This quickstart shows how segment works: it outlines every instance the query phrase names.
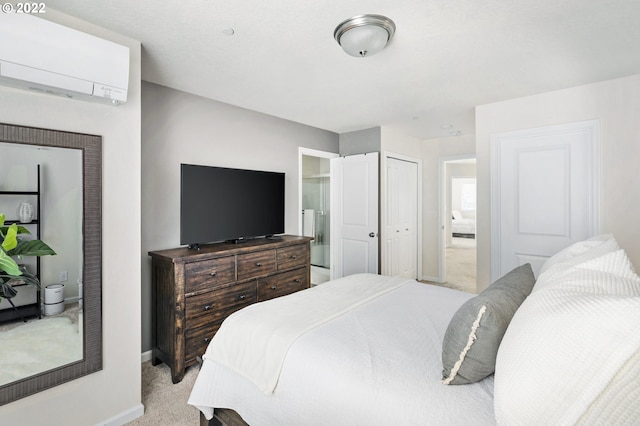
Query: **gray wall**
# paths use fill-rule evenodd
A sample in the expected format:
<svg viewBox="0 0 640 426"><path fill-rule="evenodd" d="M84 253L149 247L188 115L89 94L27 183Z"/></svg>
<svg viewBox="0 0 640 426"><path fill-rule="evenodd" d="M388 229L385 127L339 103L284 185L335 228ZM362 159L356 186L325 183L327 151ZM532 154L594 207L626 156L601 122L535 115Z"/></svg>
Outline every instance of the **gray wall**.
<svg viewBox="0 0 640 426"><path fill-rule="evenodd" d="M179 247L179 197L180 189L179 164L184 163L285 172L285 233L296 234L298 230L298 148L302 147L338 153L339 139L337 134L196 96L143 81L142 90L142 324L142 352L152 349L150 261L148 251Z"/></svg>
<svg viewBox="0 0 640 426"><path fill-rule="evenodd" d="M359 154L381 151L381 127L375 127L368 129L339 134L339 152L341 156L345 156Z"/></svg>

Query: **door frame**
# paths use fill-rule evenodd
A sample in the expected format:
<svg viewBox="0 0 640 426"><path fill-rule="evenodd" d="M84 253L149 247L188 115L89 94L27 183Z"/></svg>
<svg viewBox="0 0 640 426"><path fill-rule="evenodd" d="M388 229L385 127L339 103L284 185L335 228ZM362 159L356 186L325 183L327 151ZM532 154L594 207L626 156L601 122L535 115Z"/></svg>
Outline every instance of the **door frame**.
<svg viewBox="0 0 640 426"><path fill-rule="evenodd" d="M422 218L422 160L418 158L413 157L388 151L383 151L381 158L380 173L380 236L379 241L386 241L386 232L385 227L381 224L385 224L387 219L387 205L388 199L386 191L387 179L387 162L389 158L415 163L417 164L417 231L417 246L416 251L417 261L416 265L417 271L417 279L421 279L422 275L422 231L423 227ZM385 243L381 244L380 255L381 274L386 276L385 260L388 255Z"/></svg>
<svg viewBox="0 0 640 426"><path fill-rule="evenodd" d="M303 169L303 156L318 157L318 158L329 159L339 157L338 153L323 151L309 148L299 147L298 150L298 206L297 211L298 235L303 235L302 210ZM330 276L332 276L334 263L331 254L331 250L329 250L330 254L329 263ZM331 219L329 216L329 226L331 226ZM332 176L330 175L329 179L331 180Z"/></svg>
<svg viewBox="0 0 640 426"><path fill-rule="evenodd" d="M437 282L442 283L446 282L446 245L447 237L444 232L449 228L445 225L445 220L451 221L447 216L446 194L449 183L446 177L447 163L463 160L476 160L477 165L477 156L474 154L459 154L461 155L439 157L438 188L438 219L439 228L438 237L438 253L439 261ZM477 228L476 230L476 248L477 246ZM477 171L476 178L477 180ZM477 223L477 215L476 220Z"/></svg>

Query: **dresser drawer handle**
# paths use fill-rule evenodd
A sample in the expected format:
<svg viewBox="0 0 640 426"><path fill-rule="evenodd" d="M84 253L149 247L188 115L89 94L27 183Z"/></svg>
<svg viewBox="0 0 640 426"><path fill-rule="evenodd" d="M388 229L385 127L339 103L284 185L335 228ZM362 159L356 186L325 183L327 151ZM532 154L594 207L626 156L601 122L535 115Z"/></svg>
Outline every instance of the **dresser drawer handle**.
<svg viewBox="0 0 640 426"><path fill-rule="evenodd" d="M245 299L246 297L246 295L242 294L244 295L240 295L239 298L241 300Z"/></svg>
<svg viewBox="0 0 640 426"><path fill-rule="evenodd" d="M302 280L298 279L295 279L294 282L296 283L298 283Z"/></svg>
<svg viewBox="0 0 640 426"><path fill-rule="evenodd" d="M262 263L260 262L256 262L255 266L256 265L258 267L262 266Z"/></svg>
<svg viewBox="0 0 640 426"><path fill-rule="evenodd" d="M270 288L273 290L276 290L278 288L274 285L273 284Z"/></svg>
<svg viewBox="0 0 640 426"><path fill-rule="evenodd" d="M205 343L208 343L211 339L210 337L206 337L203 339Z"/></svg>
<svg viewBox="0 0 640 426"><path fill-rule="evenodd" d="M204 306L204 310L207 311L211 309L211 305L208 304Z"/></svg>
<svg viewBox="0 0 640 426"><path fill-rule="evenodd" d="M296 255L292 255L291 258L292 259L294 260L298 258L297 257Z"/></svg>
<svg viewBox="0 0 640 426"><path fill-rule="evenodd" d="M211 271L209 275L213 277L215 277L217 273L217 271Z"/></svg>

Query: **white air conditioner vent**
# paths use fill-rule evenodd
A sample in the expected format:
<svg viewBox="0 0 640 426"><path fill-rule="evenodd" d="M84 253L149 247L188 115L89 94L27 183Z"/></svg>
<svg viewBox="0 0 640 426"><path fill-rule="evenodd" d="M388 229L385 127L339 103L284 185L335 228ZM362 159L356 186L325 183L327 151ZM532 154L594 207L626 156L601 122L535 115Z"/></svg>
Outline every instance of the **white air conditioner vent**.
<svg viewBox="0 0 640 426"><path fill-rule="evenodd" d="M129 72L129 48L28 14L0 14L0 84L71 98L101 101L116 105L127 100Z"/></svg>

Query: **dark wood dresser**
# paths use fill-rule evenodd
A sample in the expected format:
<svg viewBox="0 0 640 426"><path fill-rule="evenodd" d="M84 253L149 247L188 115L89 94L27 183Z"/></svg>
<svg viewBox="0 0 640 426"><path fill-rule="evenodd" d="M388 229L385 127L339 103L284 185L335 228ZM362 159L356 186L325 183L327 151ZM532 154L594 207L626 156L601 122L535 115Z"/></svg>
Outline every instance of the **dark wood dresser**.
<svg viewBox="0 0 640 426"><path fill-rule="evenodd" d="M201 246L199 250L180 248L148 252L152 259L153 324L154 332L152 364L166 363L171 369L173 383L178 383L183 379L186 367L197 363L224 319L232 313L253 303L289 294L310 287L310 242L313 238L285 235L270 239L262 238L239 243L219 243Z"/></svg>

